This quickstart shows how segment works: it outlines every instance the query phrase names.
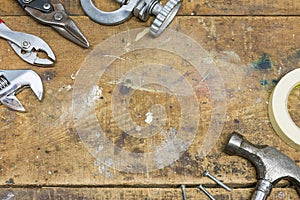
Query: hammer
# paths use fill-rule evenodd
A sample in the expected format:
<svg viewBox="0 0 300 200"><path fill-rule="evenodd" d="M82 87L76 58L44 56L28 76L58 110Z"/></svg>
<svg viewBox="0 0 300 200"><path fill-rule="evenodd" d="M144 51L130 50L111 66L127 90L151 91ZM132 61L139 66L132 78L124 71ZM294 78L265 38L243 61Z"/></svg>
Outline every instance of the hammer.
<svg viewBox="0 0 300 200"><path fill-rule="evenodd" d="M235 132L234 131L228 143L225 148L225 152L231 155L236 155L241 156L247 159L256 167L258 179L256 190L253 195L251 199L254 200L265 200L270 193L273 185L274 185L282 179L286 179L290 181L295 184L299 196L300 194L300 169L295 162L285 155L273 147L267 146L266 145L262 146L255 145L246 140L243 136Z"/></svg>

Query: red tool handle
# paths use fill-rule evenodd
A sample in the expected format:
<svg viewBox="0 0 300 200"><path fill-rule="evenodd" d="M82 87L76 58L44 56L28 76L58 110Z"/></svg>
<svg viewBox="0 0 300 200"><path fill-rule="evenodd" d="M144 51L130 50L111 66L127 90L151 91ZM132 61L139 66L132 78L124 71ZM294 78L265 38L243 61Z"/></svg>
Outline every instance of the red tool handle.
<svg viewBox="0 0 300 200"><path fill-rule="evenodd" d="M9 27L7 27L4 21L0 18L0 30L10 30Z"/></svg>

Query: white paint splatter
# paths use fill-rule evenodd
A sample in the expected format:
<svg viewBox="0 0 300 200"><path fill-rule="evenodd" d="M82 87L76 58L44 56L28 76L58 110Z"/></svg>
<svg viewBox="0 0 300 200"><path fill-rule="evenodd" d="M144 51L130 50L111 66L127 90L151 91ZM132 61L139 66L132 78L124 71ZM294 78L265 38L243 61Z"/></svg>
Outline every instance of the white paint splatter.
<svg viewBox="0 0 300 200"><path fill-rule="evenodd" d="M146 117L145 122L149 124L153 121L153 113L149 112L147 114L146 112Z"/></svg>
<svg viewBox="0 0 300 200"><path fill-rule="evenodd" d="M13 200L15 196L14 193L10 192L9 192L6 197L3 198L3 200Z"/></svg>
<svg viewBox="0 0 300 200"><path fill-rule="evenodd" d="M94 89L94 98L95 96L94 100L99 100L103 98L103 88L98 86L95 86Z"/></svg>
<svg viewBox="0 0 300 200"><path fill-rule="evenodd" d="M101 135L98 131L96 134L96 138L100 138Z"/></svg>
<svg viewBox="0 0 300 200"><path fill-rule="evenodd" d="M284 199L285 198L285 194L283 192L279 192L278 195L279 200L280 199Z"/></svg>
<svg viewBox="0 0 300 200"><path fill-rule="evenodd" d="M254 30L253 29L250 25L249 27L246 28L248 29L245 29L249 32Z"/></svg>
<svg viewBox="0 0 300 200"><path fill-rule="evenodd" d="M278 67L280 68L277 70L278 75L281 75L282 73L282 67Z"/></svg>
<svg viewBox="0 0 300 200"><path fill-rule="evenodd" d="M94 162L94 166L100 166L101 162L99 158L97 158Z"/></svg>
<svg viewBox="0 0 300 200"><path fill-rule="evenodd" d="M259 98L257 98L255 103L258 104L260 104L262 102L263 98L261 95Z"/></svg>
<svg viewBox="0 0 300 200"><path fill-rule="evenodd" d="M127 60L119 56L111 55L102 55L105 57L109 57L119 59L124 61Z"/></svg>
<svg viewBox="0 0 300 200"><path fill-rule="evenodd" d="M71 76L70 76L72 80L76 80L75 79L79 72L79 69L75 74L71 74Z"/></svg>
<svg viewBox="0 0 300 200"><path fill-rule="evenodd" d="M140 132L142 128L140 127L142 126L136 126L135 130L138 132Z"/></svg>
<svg viewBox="0 0 300 200"><path fill-rule="evenodd" d="M167 131L162 132L164 138L163 145L160 146L156 151L156 155L155 160L157 165L160 166L164 166L166 162L169 163L170 161L171 160L181 156L181 152L183 151L177 151L180 149L185 149L188 144L183 140L179 138L177 138L177 132L176 128L172 127L169 127L171 128ZM160 156L161 152L168 152L168 156L169 155L167 158L163 158Z"/></svg>
<svg viewBox="0 0 300 200"><path fill-rule="evenodd" d="M110 172L110 168L113 164L113 160L111 159L107 159L104 161L104 165L100 160L100 159L97 158L94 162L94 165L97 166L98 166L98 173L99 175L103 175L107 178L112 178L113 176L114 175Z"/></svg>
<svg viewBox="0 0 300 200"><path fill-rule="evenodd" d="M72 87L71 85L66 85L62 86L62 87L58 89L58 93L62 92L64 90L68 92L69 91L73 88Z"/></svg>
<svg viewBox="0 0 300 200"><path fill-rule="evenodd" d="M72 87L71 85L67 85L66 87L65 85L65 90L68 91L69 91L73 88Z"/></svg>
<svg viewBox="0 0 300 200"><path fill-rule="evenodd" d="M140 40L142 38L147 34L149 33L150 28L147 28L145 29L141 32L138 34L137 35L135 39L135 42Z"/></svg>
<svg viewBox="0 0 300 200"><path fill-rule="evenodd" d="M223 61L225 62L238 64L241 63L241 60L238 54L233 51L221 51L221 52L217 54L218 59Z"/></svg>
<svg viewBox="0 0 300 200"><path fill-rule="evenodd" d="M231 117L227 115L226 117L227 121L230 121L231 119Z"/></svg>
<svg viewBox="0 0 300 200"><path fill-rule="evenodd" d="M205 57L204 59L203 57L203 62L207 64L213 64L214 62L214 60L210 57Z"/></svg>
<svg viewBox="0 0 300 200"><path fill-rule="evenodd" d="M128 42L124 48L125 51L128 52L130 51L131 42Z"/></svg>
<svg viewBox="0 0 300 200"><path fill-rule="evenodd" d="M215 20L213 19L209 20L209 23L206 23L206 21L202 19L199 19L198 22L201 26L202 24L202 28L206 30L209 34L208 37L211 38L216 38L217 36L217 28L215 24Z"/></svg>
<svg viewBox="0 0 300 200"><path fill-rule="evenodd" d="M95 153L97 154L101 152L104 148L104 146L103 145L99 145L97 148Z"/></svg>
<svg viewBox="0 0 300 200"><path fill-rule="evenodd" d="M175 136L177 132L177 131L174 127L170 127L170 134L173 136Z"/></svg>

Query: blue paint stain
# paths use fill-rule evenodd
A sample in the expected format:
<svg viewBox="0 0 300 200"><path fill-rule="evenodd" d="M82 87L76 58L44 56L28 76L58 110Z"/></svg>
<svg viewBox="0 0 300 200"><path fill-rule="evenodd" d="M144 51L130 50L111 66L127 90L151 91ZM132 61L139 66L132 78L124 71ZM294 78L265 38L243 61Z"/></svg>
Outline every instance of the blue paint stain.
<svg viewBox="0 0 300 200"><path fill-rule="evenodd" d="M260 83L263 87L264 86L268 84L268 81L266 80L261 80Z"/></svg>
<svg viewBox="0 0 300 200"><path fill-rule="evenodd" d="M298 53L296 54L297 58L300 58L300 50L296 52Z"/></svg>
<svg viewBox="0 0 300 200"><path fill-rule="evenodd" d="M272 63L270 59L269 55L268 55L265 53L263 53L262 57L256 61L254 62L253 63L254 68L259 69L265 70L266 69L270 69L272 67Z"/></svg>

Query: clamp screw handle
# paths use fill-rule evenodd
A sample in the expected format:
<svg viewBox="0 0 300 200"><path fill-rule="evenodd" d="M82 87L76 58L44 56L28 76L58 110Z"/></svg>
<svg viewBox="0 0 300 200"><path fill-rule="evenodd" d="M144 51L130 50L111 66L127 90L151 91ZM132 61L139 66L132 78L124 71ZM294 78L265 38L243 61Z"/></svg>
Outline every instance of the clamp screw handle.
<svg viewBox="0 0 300 200"><path fill-rule="evenodd" d="M172 21L176 15L180 8L182 4L180 0L169 0L165 5L161 5L160 0L141 0L135 8L133 14L137 17L143 21L147 21L149 19L150 15L156 15L156 17L151 26L150 31L151 34L156 37L160 35L167 27Z"/></svg>
<svg viewBox="0 0 300 200"><path fill-rule="evenodd" d="M158 3L153 9L153 14L157 15L151 26L150 31L152 35L156 37L160 35L169 25L173 20L180 8L182 3L181 2L180 0L169 0L166 4L165 6L160 6L162 5Z"/></svg>

